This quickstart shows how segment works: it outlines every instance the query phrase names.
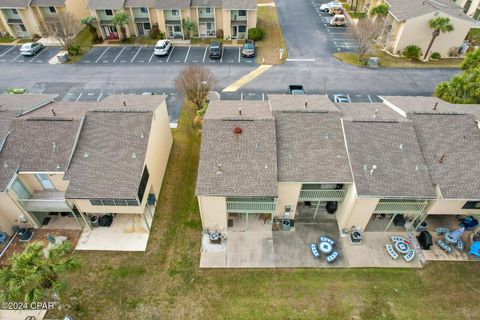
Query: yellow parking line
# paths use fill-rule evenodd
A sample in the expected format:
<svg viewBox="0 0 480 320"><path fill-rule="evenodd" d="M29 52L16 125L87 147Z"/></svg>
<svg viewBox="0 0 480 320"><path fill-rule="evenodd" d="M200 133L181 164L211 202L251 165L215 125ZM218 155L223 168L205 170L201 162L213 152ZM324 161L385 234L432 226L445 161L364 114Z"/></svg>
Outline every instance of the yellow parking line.
<svg viewBox="0 0 480 320"><path fill-rule="evenodd" d="M233 83L221 91L226 92L234 92L266 71L272 67L274 65L262 65L243 77Z"/></svg>

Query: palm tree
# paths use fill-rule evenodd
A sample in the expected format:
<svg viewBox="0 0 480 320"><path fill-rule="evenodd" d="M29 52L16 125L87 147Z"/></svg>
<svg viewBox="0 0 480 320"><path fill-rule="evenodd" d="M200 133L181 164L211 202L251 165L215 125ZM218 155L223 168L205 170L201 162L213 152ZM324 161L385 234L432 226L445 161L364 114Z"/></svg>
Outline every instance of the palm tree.
<svg viewBox="0 0 480 320"><path fill-rule="evenodd" d="M10 267L0 270L0 287L4 289L0 291L0 301L20 301L28 303L34 302L45 301L49 294L61 295L66 289L66 283L58 279L60 274L76 269L81 266L81 261L74 256L69 255L71 246L67 240L61 244L55 245L46 253L44 253L44 245L39 242L34 242L28 245L23 252L14 254L10 259Z"/></svg>
<svg viewBox="0 0 480 320"><path fill-rule="evenodd" d="M189 39L191 38L192 34L192 33L196 31L196 26L194 22L193 22L189 19L184 19L182 22L183 28L186 32L186 38Z"/></svg>
<svg viewBox="0 0 480 320"><path fill-rule="evenodd" d="M428 56L429 52L436 38L442 33L450 32L454 30L454 26L450 23L450 19L446 17L438 17L433 19L429 20L429 27L433 30L432 34L432 38L424 56L424 61Z"/></svg>
<svg viewBox="0 0 480 320"><path fill-rule="evenodd" d="M130 22L130 16L124 11L120 11L116 13L112 19L112 25L114 26L118 26L120 29L122 36L122 41L123 43L126 39L126 27Z"/></svg>

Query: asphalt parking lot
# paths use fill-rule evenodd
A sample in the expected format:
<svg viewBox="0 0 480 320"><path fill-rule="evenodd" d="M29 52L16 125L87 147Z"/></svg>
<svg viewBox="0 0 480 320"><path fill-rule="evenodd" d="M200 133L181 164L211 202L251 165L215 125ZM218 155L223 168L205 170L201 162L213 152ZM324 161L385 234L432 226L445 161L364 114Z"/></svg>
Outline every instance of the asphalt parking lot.
<svg viewBox="0 0 480 320"><path fill-rule="evenodd" d="M60 47L45 47L41 50L37 52L34 56L22 56L19 51L22 45L0 45L0 64L7 63L22 63L43 64L47 63L52 58L60 51Z"/></svg>
<svg viewBox="0 0 480 320"><path fill-rule="evenodd" d="M327 13L320 10L320 6L324 3L331 2L328 0L323 0L321 1L312 1L312 4L318 18L316 25L321 32L325 34L327 38L329 43L328 47L331 48L332 52L353 52L357 50L358 46L355 40L348 34L348 30L350 27L350 23L347 19L347 23L345 27L333 26L330 25L330 21L332 17Z"/></svg>
<svg viewBox="0 0 480 320"><path fill-rule="evenodd" d="M110 64L198 64L239 64L252 65L256 63L254 58L245 58L241 56L241 47L224 47L221 59L210 59L208 55L208 47L182 46L174 46L167 56L155 56L153 53L154 46L112 46L110 47L94 47L78 62L82 64L97 64L101 65Z"/></svg>

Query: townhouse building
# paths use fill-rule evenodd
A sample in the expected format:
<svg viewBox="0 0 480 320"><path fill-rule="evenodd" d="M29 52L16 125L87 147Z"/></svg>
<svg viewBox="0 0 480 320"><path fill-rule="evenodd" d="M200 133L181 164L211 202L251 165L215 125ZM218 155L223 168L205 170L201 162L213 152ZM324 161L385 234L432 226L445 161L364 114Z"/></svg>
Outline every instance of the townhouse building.
<svg viewBox="0 0 480 320"><path fill-rule="evenodd" d="M455 2L459 4L463 9L463 12L474 19L475 20L480 21L480 0L456 0Z"/></svg>

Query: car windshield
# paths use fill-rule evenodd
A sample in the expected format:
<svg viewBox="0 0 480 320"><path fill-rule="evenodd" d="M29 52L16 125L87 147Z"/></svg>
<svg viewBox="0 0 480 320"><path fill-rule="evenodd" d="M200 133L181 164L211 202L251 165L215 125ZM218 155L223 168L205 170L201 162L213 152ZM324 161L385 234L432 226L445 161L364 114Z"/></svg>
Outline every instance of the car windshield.
<svg viewBox="0 0 480 320"><path fill-rule="evenodd" d="M247 43L244 45L244 49L253 49L254 47L252 43Z"/></svg>
<svg viewBox="0 0 480 320"><path fill-rule="evenodd" d="M162 44L158 45L154 48L159 49L165 49L166 47L166 45L165 44Z"/></svg>
<svg viewBox="0 0 480 320"><path fill-rule="evenodd" d="M220 47L212 47L211 46L210 51L220 51Z"/></svg>
<svg viewBox="0 0 480 320"><path fill-rule="evenodd" d="M31 45L30 44L26 44L24 45L23 45L21 49L30 49L31 47Z"/></svg>

